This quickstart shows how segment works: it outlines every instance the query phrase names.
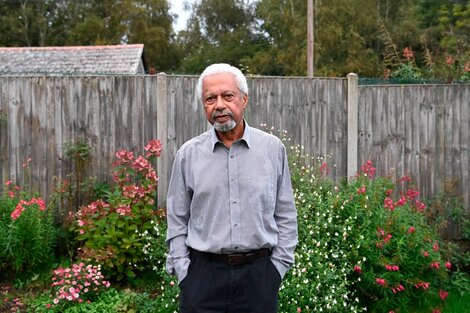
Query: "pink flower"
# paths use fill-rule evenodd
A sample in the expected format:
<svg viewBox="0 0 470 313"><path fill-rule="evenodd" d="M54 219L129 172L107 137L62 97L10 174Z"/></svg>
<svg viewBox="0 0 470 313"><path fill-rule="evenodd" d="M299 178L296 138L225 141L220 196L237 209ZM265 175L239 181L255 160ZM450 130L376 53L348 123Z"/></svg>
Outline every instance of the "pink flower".
<svg viewBox="0 0 470 313"><path fill-rule="evenodd" d="M302 312L301 308L299 307L298 306L297 311L298 313Z"/></svg>
<svg viewBox="0 0 470 313"><path fill-rule="evenodd" d="M365 186L361 186L357 191L358 194L362 194L366 193L366 188Z"/></svg>
<svg viewBox="0 0 470 313"><path fill-rule="evenodd" d="M386 244L392 237L392 235L391 234L387 234L383 240Z"/></svg>
<svg viewBox="0 0 470 313"><path fill-rule="evenodd" d="M369 178L373 178L373 177L375 174L376 169L374 168L371 160L368 160L365 164L361 166L361 172L366 176Z"/></svg>
<svg viewBox="0 0 470 313"><path fill-rule="evenodd" d="M411 47L405 47L403 51L403 55L407 61L410 61L412 58L413 60L414 54L412 50Z"/></svg>
<svg viewBox="0 0 470 313"><path fill-rule="evenodd" d="M446 59L446 64L449 65L453 65L455 62L455 60L452 56L448 56Z"/></svg>
<svg viewBox="0 0 470 313"><path fill-rule="evenodd" d="M386 284L386 280L381 278L376 278L376 283L379 285L384 286Z"/></svg>
<svg viewBox="0 0 470 313"><path fill-rule="evenodd" d="M433 246L433 250L436 251L440 250L439 249L439 245L436 241Z"/></svg>
<svg viewBox="0 0 470 313"><path fill-rule="evenodd" d="M424 251L423 254L424 257L429 257L429 253L426 251Z"/></svg>
<svg viewBox="0 0 470 313"><path fill-rule="evenodd" d="M419 191L410 189L408 189L406 193L406 197L410 200L412 200L416 198L419 194Z"/></svg>
<svg viewBox="0 0 470 313"><path fill-rule="evenodd" d="M407 232L409 234L414 233L416 229L414 228L416 227L410 226Z"/></svg>
<svg viewBox="0 0 470 313"><path fill-rule="evenodd" d="M452 266L451 262L447 261L445 264L445 267L450 270Z"/></svg>
<svg viewBox="0 0 470 313"><path fill-rule="evenodd" d="M434 262L430 264L431 269L432 268L439 269L440 267L440 266L439 262Z"/></svg>
<svg viewBox="0 0 470 313"><path fill-rule="evenodd" d="M362 270L360 266L356 265L355 265L353 269L354 271L360 274L362 273Z"/></svg>
<svg viewBox="0 0 470 313"><path fill-rule="evenodd" d="M439 292L439 296L443 302L444 300L445 302L445 300L448 296L448 292L443 290L440 290Z"/></svg>
<svg viewBox="0 0 470 313"><path fill-rule="evenodd" d="M123 206L119 206L116 210L116 212L122 216L130 216L132 211L130 205L121 205Z"/></svg>
<svg viewBox="0 0 470 313"><path fill-rule="evenodd" d="M328 164L325 162L323 162L320 167L319 169L321 174L321 176L325 176L329 174L330 170L329 171Z"/></svg>
<svg viewBox="0 0 470 313"><path fill-rule="evenodd" d="M390 197L386 197L384 200L384 207L389 209L390 211L394 211L395 207L395 205L393 201Z"/></svg>
<svg viewBox="0 0 470 313"><path fill-rule="evenodd" d="M161 155L162 147L162 146L159 140L150 140L148 144L144 148L144 149L146 152L146 157L148 158L152 156L158 157Z"/></svg>
<svg viewBox="0 0 470 313"><path fill-rule="evenodd" d="M395 204L395 206L402 206L406 204L407 202L407 198L404 196L402 196Z"/></svg>
<svg viewBox="0 0 470 313"><path fill-rule="evenodd" d="M415 288L420 289L418 288L428 289L430 284L429 282L420 282L416 284L415 283Z"/></svg>
<svg viewBox="0 0 470 313"><path fill-rule="evenodd" d="M436 308L437 309L433 309L432 313L441 313L441 311L440 310Z"/></svg>
<svg viewBox="0 0 470 313"><path fill-rule="evenodd" d="M399 271L399 267L396 265L385 265L386 270L391 271Z"/></svg>
<svg viewBox="0 0 470 313"><path fill-rule="evenodd" d="M7 186L11 185L12 181L11 180L7 180L9 181L6 181L5 185Z"/></svg>
<svg viewBox="0 0 470 313"><path fill-rule="evenodd" d="M424 211L426 207L427 206L423 203L419 201L416 201L415 204L416 209L420 212Z"/></svg>

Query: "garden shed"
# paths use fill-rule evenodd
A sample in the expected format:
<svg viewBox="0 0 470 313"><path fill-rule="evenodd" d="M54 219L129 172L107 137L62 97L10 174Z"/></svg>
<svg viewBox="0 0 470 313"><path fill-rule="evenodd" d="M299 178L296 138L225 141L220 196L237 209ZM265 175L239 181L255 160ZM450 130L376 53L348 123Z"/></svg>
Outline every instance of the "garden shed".
<svg viewBox="0 0 470 313"><path fill-rule="evenodd" d="M146 68L143 44L131 44L127 45L80 46L48 47L0 47L0 75L27 76L39 76L45 75L49 76L72 75L130 75L145 74Z"/></svg>

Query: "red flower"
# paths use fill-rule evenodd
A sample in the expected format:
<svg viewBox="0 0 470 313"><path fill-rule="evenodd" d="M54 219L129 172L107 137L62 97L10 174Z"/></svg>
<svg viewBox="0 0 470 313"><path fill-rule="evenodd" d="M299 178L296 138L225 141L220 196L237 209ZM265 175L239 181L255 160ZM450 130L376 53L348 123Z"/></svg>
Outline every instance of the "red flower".
<svg viewBox="0 0 470 313"><path fill-rule="evenodd" d="M354 271L360 274L362 273L362 270L360 266L356 265L354 267Z"/></svg>
<svg viewBox="0 0 470 313"><path fill-rule="evenodd" d="M434 262L430 264L431 269L432 268L439 269L440 267L440 266L439 262Z"/></svg>
<svg viewBox="0 0 470 313"><path fill-rule="evenodd" d="M366 191L366 187L365 186L361 186L357 191L358 194L364 194Z"/></svg>
<svg viewBox="0 0 470 313"><path fill-rule="evenodd" d="M412 47L405 47L403 51L403 55L407 61L410 61L414 56L414 54L411 48Z"/></svg>
<svg viewBox="0 0 470 313"><path fill-rule="evenodd" d="M451 261L450 263L449 261L445 263L445 267L450 270L452 266Z"/></svg>
<svg viewBox="0 0 470 313"><path fill-rule="evenodd" d="M416 227L410 226L407 232L409 234L414 233L416 229L414 228Z"/></svg>
<svg viewBox="0 0 470 313"><path fill-rule="evenodd" d="M446 64L449 65L453 65L455 62L455 60L452 56L448 56L446 59Z"/></svg>
<svg viewBox="0 0 470 313"><path fill-rule="evenodd" d="M439 293L439 295L443 302L444 300L445 302L445 300L448 296L448 292L443 290L440 290Z"/></svg>
<svg viewBox="0 0 470 313"><path fill-rule="evenodd" d="M381 278L376 278L376 283L379 285L384 286L386 284L386 280Z"/></svg>

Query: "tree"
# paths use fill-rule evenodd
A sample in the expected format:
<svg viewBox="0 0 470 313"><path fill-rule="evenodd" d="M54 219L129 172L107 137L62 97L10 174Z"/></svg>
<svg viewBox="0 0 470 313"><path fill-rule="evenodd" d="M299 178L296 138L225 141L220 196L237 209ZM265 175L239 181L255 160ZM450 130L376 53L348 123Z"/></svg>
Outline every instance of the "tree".
<svg viewBox="0 0 470 313"><path fill-rule="evenodd" d="M199 73L209 64L217 62L223 62L243 67L245 61L250 59L255 53L267 47L267 42L260 33L256 31L256 25L252 6L247 2L239 0L204 0L192 6L192 12L188 24L187 30L179 33L179 43L181 47L185 52L183 58L180 69L181 72L194 74Z"/></svg>
<svg viewBox="0 0 470 313"><path fill-rule="evenodd" d="M179 60L172 24L174 18L169 12L168 0L92 0L88 1L54 0L35 1L21 0L7 0L0 7L0 46L58 46L81 45L110 45L132 43L143 43L145 47L145 54L148 65L154 67L161 72L177 67Z"/></svg>

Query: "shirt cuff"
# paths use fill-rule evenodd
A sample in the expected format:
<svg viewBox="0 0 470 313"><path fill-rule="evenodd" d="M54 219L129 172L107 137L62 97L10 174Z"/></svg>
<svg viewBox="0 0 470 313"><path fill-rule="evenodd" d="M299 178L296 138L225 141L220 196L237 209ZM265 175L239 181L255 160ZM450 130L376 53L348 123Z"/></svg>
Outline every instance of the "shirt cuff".
<svg viewBox="0 0 470 313"><path fill-rule="evenodd" d="M172 264L169 263L173 263L169 260L167 260L167 264L166 269L168 273L172 275L176 275L178 283L179 284L187 275L190 263L190 259L188 258L181 258Z"/></svg>
<svg viewBox="0 0 470 313"><path fill-rule="evenodd" d="M281 278L282 279L283 279L285 275L290 268L289 266L285 266L284 264L277 260L271 257L271 261L278 271Z"/></svg>

